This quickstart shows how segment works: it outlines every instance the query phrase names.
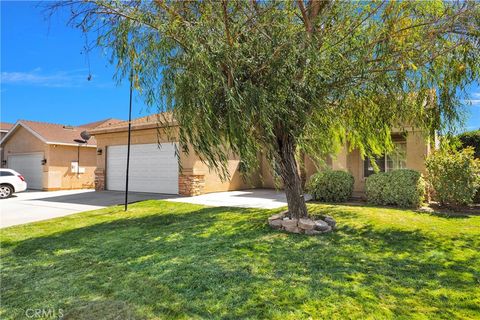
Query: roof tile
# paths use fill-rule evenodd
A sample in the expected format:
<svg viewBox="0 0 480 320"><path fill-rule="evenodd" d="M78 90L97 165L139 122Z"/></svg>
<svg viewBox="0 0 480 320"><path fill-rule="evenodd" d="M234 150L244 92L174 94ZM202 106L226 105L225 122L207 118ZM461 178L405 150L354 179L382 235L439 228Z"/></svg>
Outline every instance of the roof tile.
<svg viewBox="0 0 480 320"><path fill-rule="evenodd" d="M118 123L125 121L123 120L112 118L108 118L98 121L79 125L79 127L82 127L92 129L96 128L100 126L106 126Z"/></svg>
<svg viewBox="0 0 480 320"><path fill-rule="evenodd" d="M131 124L132 128L135 129L140 127L151 126L155 126L159 124L166 124L164 123L172 124L174 121L172 113L160 113L156 114L153 114L138 118L132 119ZM94 134L97 132L104 132L109 130L116 131L121 131L121 129L128 129L128 121L121 121L123 122L112 123L108 123L100 125L90 131Z"/></svg>
<svg viewBox="0 0 480 320"><path fill-rule="evenodd" d="M11 129L14 125L14 124L4 122L0 122L0 130L5 131L3 130L7 130L7 131Z"/></svg>
<svg viewBox="0 0 480 320"><path fill-rule="evenodd" d="M59 143L76 144L73 139L81 139L80 132L87 130L90 128L82 127L78 126L78 127L59 124L55 124L43 122L32 121L24 120L20 120L19 123L26 126L35 132L39 135L45 140L50 143ZM96 145L96 141L93 137L88 141L88 145Z"/></svg>

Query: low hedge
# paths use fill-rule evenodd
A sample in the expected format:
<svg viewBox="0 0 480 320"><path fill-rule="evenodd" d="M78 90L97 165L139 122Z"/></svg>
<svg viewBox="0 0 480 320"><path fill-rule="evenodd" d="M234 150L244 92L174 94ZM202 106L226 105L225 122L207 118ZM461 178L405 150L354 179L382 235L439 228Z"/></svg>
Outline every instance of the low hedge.
<svg viewBox="0 0 480 320"><path fill-rule="evenodd" d="M328 202L345 202L351 197L353 192L354 178L350 173L339 170L328 170L324 171L321 171L311 176L307 185L307 190L312 196L314 200Z"/></svg>
<svg viewBox="0 0 480 320"><path fill-rule="evenodd" d="M377 173L372 175L366 179L366 194L368 202L379 205L394 205L402 207L411 207L415 208L420 206L423 202L425 198L425 182L420 173L414 170L408 169L393 170L395 171Z"/></svg>

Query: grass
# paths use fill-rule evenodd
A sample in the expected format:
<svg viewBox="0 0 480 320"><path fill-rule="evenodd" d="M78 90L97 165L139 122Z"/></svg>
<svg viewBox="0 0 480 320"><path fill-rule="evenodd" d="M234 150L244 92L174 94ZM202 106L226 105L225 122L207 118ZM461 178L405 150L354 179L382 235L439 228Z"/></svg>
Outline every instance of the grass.
<svg viewBox="0 0 480 320"><path fill-rule="evenodd" d="M412 319L480 319L480 216L451 217L384 208L323 205L309 204L310 211L316 214L328 213L336 218L339 228L336 232L316 237L282 233L268 229L266 218L276 211L228 208L211 208L195 205L157 201L149 201L131 205L128 213L124 213L121 207L114 207L1 230L1 319L24 319L26 309L61 309L65 319L193 319L200 318L345 319Z"/></svg>

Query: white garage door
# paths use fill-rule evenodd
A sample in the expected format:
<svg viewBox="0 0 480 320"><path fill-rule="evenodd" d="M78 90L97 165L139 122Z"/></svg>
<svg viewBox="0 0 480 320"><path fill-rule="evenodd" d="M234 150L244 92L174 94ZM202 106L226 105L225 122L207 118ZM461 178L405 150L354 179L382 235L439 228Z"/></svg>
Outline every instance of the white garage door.
<svg viewBox="0 0 480 320"><path fill-rule="evenodd" d="M158 144L135 144L131 145L130 154L129 187L130 191L159 193L174 194L178 194L178 161L175 155L175 146L170 143L165 143L159 148ZM109 190L117 190L121 191L125 190L125 179L127 148L126 144L119 146L111 146L107 147L106 179L106 188Z"/></svg>
<svg viewBox="0 0 480 320"><path fill-rule="evenodd" d="M36 154L8 155L7 164L8 168L12 169L18 172L23 175L27 183L28 189L42 189L43 185L43 169L41 163L43 159L43 154Z"/></svg>

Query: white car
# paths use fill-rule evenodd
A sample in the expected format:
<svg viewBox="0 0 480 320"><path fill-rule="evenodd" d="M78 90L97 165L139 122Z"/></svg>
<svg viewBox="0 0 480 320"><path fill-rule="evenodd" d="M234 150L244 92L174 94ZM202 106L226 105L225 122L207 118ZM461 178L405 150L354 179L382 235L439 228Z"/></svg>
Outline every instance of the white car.
<svg viewBox="0 0 480 320"><path fill-rule="evenodd" d="M27 188L27 184L24 177L19 173L11 169L0 169L0 199L9 198L13 193L25 191Z"/></svg>

